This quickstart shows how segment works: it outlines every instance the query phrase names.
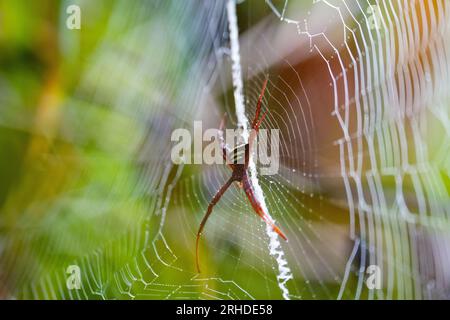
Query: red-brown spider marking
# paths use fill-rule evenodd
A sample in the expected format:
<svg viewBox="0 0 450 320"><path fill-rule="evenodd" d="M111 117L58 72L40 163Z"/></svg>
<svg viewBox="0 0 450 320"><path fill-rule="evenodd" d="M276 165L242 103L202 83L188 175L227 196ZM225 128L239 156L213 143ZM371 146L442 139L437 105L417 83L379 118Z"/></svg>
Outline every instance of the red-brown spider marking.
<svg viewBox="0 0 450 320"><path fill-rule="evenodd" d="M267 78L264 83L257 103L255 116L252 123L252 130L249 137L249 142L244 145L244 164L242 161L238 161L238 154L237 150L240 146L234 149L233 158L230 163L228 155L224 142L221 138L222 155L224 160L233 172L230 178L218 191L209 204L206 212L200 224L196 239L196 260L197 270L200 274L198 249L199 245L199 240L205 224L211 213L213 208L233 182L237 182L245 192L254 210L267 224L271 226L274 231L285 240L287 240L286 236L283 233L272 221L269 216L265 213L256 197L248 175L248 169L252 146L258 132L260 126L266 114L266 111L259 120L262 100L267 84ZM226 113L221 122L219 130L223 131Z"/></svg>

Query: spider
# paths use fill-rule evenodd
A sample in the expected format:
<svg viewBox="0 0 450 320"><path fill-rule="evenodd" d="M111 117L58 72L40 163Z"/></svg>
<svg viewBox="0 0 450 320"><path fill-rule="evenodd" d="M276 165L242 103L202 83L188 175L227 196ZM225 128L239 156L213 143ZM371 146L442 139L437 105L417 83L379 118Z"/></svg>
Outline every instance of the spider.
<svg viewBox="0 0 450 320"><path fill-rule="evenodd" d="M270 225L277 234L285 240L287 239L283 232L275 225L267 214L263 210L261 205L255 196L255 193L249 178L248 169L251 154L252 146L258 132L260 126L266 115L267 111L263 113L263 114L260 120L259 118L262 100L267 84L267 78L263 85L257 104L255 116L252 122L251 128L252 128L247 144L238 146L234 148L232 162L230 162L227 150L223 141L223 139L220 139L223 159L232 171L232 175L219 190L212 199L207 208L207 210L200 224L196 239L196 264L198 273L200 273L198 248L199 248L199 240L205 225L211 213L213 208L233 182L237 182L240 188L243 188L250 203L256 214L260 216L266 224ZM225 122L226 114L222 118L219 129L220 133L223 130ZM244 159L242 159L242 154L244 153ZM241 150L243 146L244 151Z"/></svg>

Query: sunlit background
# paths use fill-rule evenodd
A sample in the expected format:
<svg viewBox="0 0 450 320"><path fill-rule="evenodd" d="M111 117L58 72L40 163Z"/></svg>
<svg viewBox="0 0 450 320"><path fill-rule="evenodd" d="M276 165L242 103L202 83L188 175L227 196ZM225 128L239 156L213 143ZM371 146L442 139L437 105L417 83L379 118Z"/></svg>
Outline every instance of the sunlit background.
<svg viewBox="0 0 450 320"><path fill-rule="evenodd" d="M247 0L241 1L93 0L0 0L0 299L446 299L450 298L450 179L450 2L446 0L411 1L407 0ZM227 127L237 127L230 28L234 17L239 29L239 63L242 71L244 104L247 117L252 120L263 81L269 79L262 107L269 112L261 127L280 130L280 169L275 176L257 176L269 212L290 240L274 248L263 221L254 213L243 191L233 185L215 207L202 235L200 247L201 274L197 273L195 263L195 235L210 200L231 174L225 165L175 164L171 159L171 133L178 128L193 130L194 121L202 121L203 128L217 128L225 111L229 115ZM74 28L72 5L79 7L80 29ZM233 6L237 16L229 16Z"/></svg>

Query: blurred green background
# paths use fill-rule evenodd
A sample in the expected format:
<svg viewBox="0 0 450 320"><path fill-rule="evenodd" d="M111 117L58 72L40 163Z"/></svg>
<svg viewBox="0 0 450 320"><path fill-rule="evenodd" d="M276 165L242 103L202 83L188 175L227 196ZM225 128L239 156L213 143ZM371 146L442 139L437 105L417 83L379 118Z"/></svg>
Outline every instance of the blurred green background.
<svg viewBox="0 0 450 320"><path fill-rule="evenodd" d="M175 165L170 161L171 133L177 128L191 129L194 120L202 120L205 127L216 127L223 112L234 113L230 66L227 51L229 44L225 1L63 0L0 0L0 298L37 299L246 299L250 298L281 299L276 261L269 253L269 244L264 225L252 211L241 190L234 188L224 197L206 226L201 245L202 275L195 272L195 233L209 201L230 173L222 166ZM285 138L281 173L274 177L260 177L269 208L291 241L282 244L294 278L286 283L293 299L335 299L340 293L345 298L373 298L375 294L360 283L365 275L359 264L379 247L391 254L376 259L382 264L389 265L385 278L392 276L397 280L390 288L391 298L399 292L412 292L416 270L413 266L411 224L405 222L393 204L378 226L368 231L371 238L377 231L388 239L375 246L367 239L349 236L349 205L341 177L338 139L341 134L334 116L327 66L322 58L310 50L308 37L299 35L295 26L280 23L273 9L298 11L305 17L310 15L312 1L289 1L269 1L273 8L263 1L252 0L238 4L239 29L245 36L242 44L247 111L252 116L265 72L271 73L271 82L268 120L263 126L280 127ZM435 194L436 208L448 213L448 151L431 138L444 135L445 127L434 126L432 120L426 140L430 154L436 154L441 184L424 191L425 198ZM397 195L395 176L386 175L379 179L385 198L394 203ZM68 5L81 7L81 30L72 30L66 27ZM81 272L81 288L76 290L67 289L67 267L77 265ZM299 120L302 109L310 113L317 127L307 132ZM302 153L299 140L307 134L317 140L311 148ZM413 182L405 178L402 196L408 201L415 192ZM444 216L424 227L439 228L447 235L448 223ZM356 225L373 223L371 215L352 221ZM345 286L341 288L347 263L350 271ZM312 101L298 89L303 88L300 73ZM360 35L348 42L353 51ZM338 61L328 57L332 68L338 66ZM412 200L411 211L417 211L417 200ZM333 20L325 14L315 21ZM353 249L357 258L348 262ZM327 28L336 34L343 28ZM304 47L288 47L297 41ZM228 127L236 125L232 115ZM346 64L351 59L343 54Z"/></svg>

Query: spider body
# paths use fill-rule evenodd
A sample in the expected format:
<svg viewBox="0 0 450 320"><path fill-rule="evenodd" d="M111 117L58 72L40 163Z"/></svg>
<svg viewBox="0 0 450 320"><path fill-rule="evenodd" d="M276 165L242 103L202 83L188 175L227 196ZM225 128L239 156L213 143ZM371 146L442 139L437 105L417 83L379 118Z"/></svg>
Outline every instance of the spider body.
<svg viewBox="0 0 450 320"><path fill-rule="evenodd" d="M245 157L246 149L248 146L248 144L242 144L237 146L229 152L232 155L231 162L234 165L244 165L245 163Z"/></svg>
<svg viewBox="0 0 450 320"><path fill-rule="evenodd" d="M218 191L209 204L206 213L201 222L196 239L196 259L197 271L200 273L198 249L199 244L199 240L206 222L212 212L213 207L215 206L227 189L231 186L233 182L237 182L239 186L243 189L253 209L272 229L276 233L285 240L287 239L283 232L274 224L272 220L264 210L259 202L256 198L254 190L249 178L248 169L251 155L252 145L255 139L261 124L265 117L266 113L265 112L259 120L261 104L267 83L267 78L263 85L257 104L255 116L252 123L252 130L250 134L248 143L240 145L233 149L231 153L232 157L230 161L223 139L220 139L223 158L226 163L232 171L232 175L224 185ZM219 131L222 131L224 126L225 115L221 122Z"/></svg>
<svg viewBox="0 0 450 320"><path fill-rule="evenodd" d="M245 162L245 155L249 146L249 144L243 144L238 146L231 151L231 153L233 156L231 160L232 172L232 176L235 180L236 181L240 183L240 186L242 186L242 181L244 177L247 173L247 170Z"/></svg>

